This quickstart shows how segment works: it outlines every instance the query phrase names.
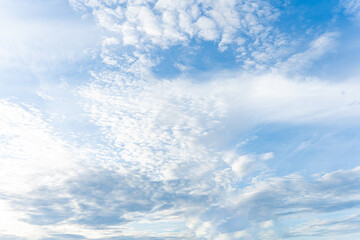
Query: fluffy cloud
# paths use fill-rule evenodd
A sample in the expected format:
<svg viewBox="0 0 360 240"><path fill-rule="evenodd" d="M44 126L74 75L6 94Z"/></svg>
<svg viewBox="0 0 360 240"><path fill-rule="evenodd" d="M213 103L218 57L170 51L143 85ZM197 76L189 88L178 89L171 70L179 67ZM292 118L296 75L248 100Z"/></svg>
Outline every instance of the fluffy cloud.
<svg viewBox="0 0 360 240"><path fill-rule="evenodd" d="M277 48L285 44L285 35L273 28L272 23L278 19L279 11L267 1L260 0L246 1L220 0L222 1L192 0L177 2L165 0L153 1L107 1L69 0L73 7L82 12L91 12L97 20L99 25L107 29L120 39L123 46L134 46L139 50L146 51L152 48L159 47L165 49L178 44L187 45L190 41L197 40L213 41L217 43L220 51L225 51L230 46L237 51L238 60L247 61L247 65L251 65L268 62L280 53Z"/></svg>

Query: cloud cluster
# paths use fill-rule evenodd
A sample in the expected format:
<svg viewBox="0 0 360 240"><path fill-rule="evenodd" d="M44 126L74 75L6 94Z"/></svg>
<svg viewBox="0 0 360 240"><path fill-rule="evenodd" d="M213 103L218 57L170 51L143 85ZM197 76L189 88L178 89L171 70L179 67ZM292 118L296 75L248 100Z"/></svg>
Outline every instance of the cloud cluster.
<svg viewBox="0 0 360 240"><path fill-rule="evenodd" d="M1 152L2 165L1 192L4 196L2 205L8 215L13 216L11 224L16 227L6 225L1 234L21 236L13 229L22 226L35 234L28 239L38 239L44 236L62 237L69 236L102 239L117 237L146 239L150 237L188 239L270 239L306 236L302 230L318 224L312 235L325 236L321 226L336 225L337 232L351 232L356 226L356 216L349 215L346 210L358 208L357 184L359 168L307 178L297 174L275 178L266 163L277 156L270 152L241 153L241 144L233 140L235 135L241 135L244 130L263 124L283 122L301 124L317 121L325 121L333 126L339 118L350 119L359 115L357 91L359 87L356 82L330 83L320 82L315 79L306 81L293 81L275 74L260 76L241 75L227 79L215 77L207 82L198 83L185 79L162 81L154 79L142 80L125 73L104 72L100 74L94 74L92 82L81 88L79 93L83 99L85 112L90 121L99 128L99 141L97 146L83 148L66 142L54 133L35 108L22 106L6 101L1 102L2 145ZM320 220L297 223L290 228L285 225L288 218L307 218L309 213L328 214L345 211L328 223Z"/></svg>
<svg viewBox="0 0 360 240"><path fill-rule="evenodd" d="M214 222L217 226L231 232L236 231L245 230L252 236L244 239L256 239L256 236L262 239L284 239L296 237L300 237L304 239L315 236L320 239L323 237L332 237L343 234L357 234L356 230L359 226L358 217L359 206L358 201L359 195L357 194L358 188L354 186L359 180L359 168L355 168L347 171L342 170L329 173L308 179L296 174L283 177L269 178L255 181L253 184L239 191L233 198L232 207L232 211L236 212L240 215L231 215L226 219L224 223L218 224L222 219L216 219ZM287 221L294 221L294 224L289 228L285 228ZM333 216L335 212L339 216ZM321 217L322 217L328 220L322 220Z"/></svg>
<svg viewBox="0 0 360 240"><path fill-rule="evenodd" d="M239 61L243 61L245 65L251 65L268 62L280 54L279 47L287 44L285 34L281 34L274 26L274 21L278 20L279 10L268 2L263 0L241 1L226 0L216 1L201 0L171 1L166 0L152 1L108 1L98 0L94 1L84 0L69 0L73 7L81 12L91 12L101 26L113 33L119 39L122 46L134 46L139 50L144 51L156 47L166 49L175 45L186 45L193 41L211 41L217 43L219 51L225 51L230 47L235 51Z"/></svg>
<svg viewBox="0 0 360 240"><path fill-rule="evenodd" d="M298 81L289 80L279 75L249 76L238 76L233 79L215 78L205 83L195 83L185 79L179 79L171 81L141 80L122 73L106 72L94 76L94 81L79 92L87 99L85 108L92 122L100 127L106 143L101 152L108 156L107 164L114 165L121 169L120 173L140 176L137 180L126 176L124 180L107 182L127 182L130 186L134 182L144 187L135 192L144 192L139 198L149 205L137 205L136 210L142 213L134 214L131 205L121 208L114 206L118 213L125 212L124 217L117 221L128 221L127 217L131 216L132 222L150 218L158 211L166 211L168 215L162 215L161 219L175 217L188 226L181 233L188 233L179 238L234 239L253 239L259 237L266 239L276 236L280 237L300 236L301 223L296 229L278 228L283 225L282 219L296 215L300 217L312 212L329 213L358 207L356 200L347 201L346 197L352 196L357 200L357 194L352 195L350 188L341 196L336 193L338 187L349 182L356 182L358 169L330 173L320 177L305 178L300 175L292 175L284 177L267 177L271 172L265 164L274 157L273 153L250 153L242 156L237 149L237 142L233 142L233 135L260 124L284 122L298 124L321 122L333 125L340 119L351 119L360 114L358 106L353 103L358 101L357 90L360 86L355 82L329 83L316 80ZM202 207L196 206L199 201L205 203ZM320 230L314 234L323 235ZM128 189L124 185L118 189Z"/></svg>

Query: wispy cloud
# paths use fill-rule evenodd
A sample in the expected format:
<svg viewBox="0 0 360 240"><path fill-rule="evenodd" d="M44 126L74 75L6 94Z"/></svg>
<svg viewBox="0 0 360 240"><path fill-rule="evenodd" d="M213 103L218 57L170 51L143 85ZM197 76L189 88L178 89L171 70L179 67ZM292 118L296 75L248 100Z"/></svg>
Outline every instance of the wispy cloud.
<svg viewBox="0 0 360 240"><path fill-rule="evenodd" d="M341 0L340 2L345 9L345 12L356 19L357 20L359 20L360 18L360 1L356 0Z"/></svg>
<svg viewBox="0 0 360 240"><path fill-rule="evenodd" d="M327 54L332 52L333 54L336 50L336 41L339 36L339 32L327 32L316 38L310 42L309 47L305 51L296 53L288 58L283 62L277 63L273 70L278 71L289 72L293 72L299 73L299 71L307 68L313 65L313 62L317 60Z"/></svg>
<svg viewBox="0 0 360 240"><path fill-rule="evenodd" d="M25 237L31 239L38 239L45 236L45 231L36 225L31 225L28 221L31 217L31 212L36 212L36 206L28 206L25 199L29 199L37 189L47 189L62 186L69 177L76 175L79 167L78 162L81 158L82 153L74 149L67 143L58 138L51 128L46 122L42 120L41 114L35 109L30 106L21 106L2 99L0 102L0 121L1 125L0 134L1 145L0 147L1 171L0 184L1 182L0 193L2 198L1 203L4 209L2 213L10 217L2 224L2 229L1 234L14 235L20 237ZM41 198L49 199L45 193ZM19 227L24 231L18 231Z"/></svg>

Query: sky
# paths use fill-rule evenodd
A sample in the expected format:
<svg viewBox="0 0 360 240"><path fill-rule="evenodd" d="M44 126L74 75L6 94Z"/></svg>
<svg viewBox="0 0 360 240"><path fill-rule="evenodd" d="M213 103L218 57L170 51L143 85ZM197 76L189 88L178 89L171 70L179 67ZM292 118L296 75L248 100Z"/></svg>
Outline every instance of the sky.
<svg viewBox="0 0 360 240"><path fill-rule="evenodd" d="M51 240L66 239L113 240L192 240L360 240L360 0L67 0L0 0L0 240Z"/></svg>

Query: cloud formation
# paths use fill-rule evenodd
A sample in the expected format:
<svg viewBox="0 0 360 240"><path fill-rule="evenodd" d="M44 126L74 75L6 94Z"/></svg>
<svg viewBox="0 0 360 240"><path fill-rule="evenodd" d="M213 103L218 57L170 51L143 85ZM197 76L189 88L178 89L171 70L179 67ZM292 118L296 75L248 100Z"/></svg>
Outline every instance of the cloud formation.
<svg viewBox="0 0 360 240"><path fill-rule="evenodd" d="M315 79L306 81L293 81L277 75L269 75L229 79L216 79L203 83L194 83L185 79L166 81L132 79L129 75L111 72L98 75L94 75L94 82L81 90L81 95L88 99L85 108L93 122L101 128L107 142L103 154L110 150L110 159L127 171L131 170L151 182L157 182L156 186L164 186L164 190L155 189L162 200L162 190L169 196L175 194L174 202L168 205L169 211L178 204L185 204L183 212L176 212L187 225L191 234L188 238L224 239L228 238L251 239L259 235L255 229L263 225L277 228L285 216L314 212L332 212L357 207L356 201L347 201L341 197L337 199L335 194L329 196L328 191L336 191L337 186L332 177L343 173L330 173L319 178L315 177L311 180L299 175L280 177L265 177L271 172L264 162L274 157L272 153L256 153L252 155L241 155L236 148L236 142L231 144L232 133L238 134L250 127L262 124L283 122L301 124L325 121L332 126L341 118L351 119L360 113L357 107L352 104L357 98L358 84L354 82L334 83L321 82ZM270 233L264 226L263 234L277 235L281 237L300 234L286 230ZM196 215L192 214L197 201L207 202L206 206L197 210ZM358 168L346 173L356 175ZM246 188L237 188L237 184L245 184ZM179 194L188 200L184 203ZM319 202L329 202L328 206ZM142 199L154 198L142 196ZM354 181L351 178L343 181ZM306 200L303 195L311 198Z"/></svg>
<svg viewBox="0 0 360 240"><path fill-rule="evenodd" d="M101 239L121 236L125 237L196 239L253 239L257 237L267 239L305 236L302 229L319 224L312 234L325 237L320 224L331 224L350 233L356 226L355 217L345 211L358 208L357 187L359 169L337 171L309 178L298 174L275 177L267 166L267 162L273 159L275 154L267 152L254 152L243 156L239 151L237 143L230 141L233 133L238 134L252 126L262 123L255 119L262 119L263 123L277 122L309 123L317 120L335 124L339 118L352 118L360 113L354 104L358 87L356 82L328 83L316 81L293 81L277 75L257 77L246 76L245 81L239 76L235 79L216 79L202 83L195 83L185 79L166 81L132 79L130 75L111 72L93 75L93 81L80 90L86 112L91 122L98 126L103 140L93 149L71 146L53 133L36 109L22 107L7 101L2 101L2 133L3 144L2 155L2 183L1 192L5 195L4 211L15 217L12 223L15 227L8 226L2 233L22 237L13 229L23 225L35 234L28 239L38 239L44 236L76 236L91 239ZM344 211L341 217L329 222L298 224L286 229L286 220L298 216L306 219L308 213L330 214ZM333 102L324 101L328 96L333 96ZM342 223L351 220L352 228ZM22 217L16 213L15 209L21 209ZM223 81L220 89L218 81ZM306 102L317 103L310 106ZM295 111L290 110L298 104Z"/></svg>
<svg viewBox="0 0 360 240"><path fill-rule="evenodd" d="M261 64L272 60L281 53L277 48L287 43L285 35L274 28L273 22L277 20L279 15L279 10L268 2L263 0L243 1L210 1L196 0L174 2L166 0L152 1L104 1L70 0L71 5L80 12L93 14L100 26L105 28L118 38L123 46L133 46L142 51L148 51L155 47L166 49L176 45L187 45L192 41L211 41L217 43L219 51L225 51L230 47L235 52L238 59L248 65Z"/></svg>
<svg viewBox="0 0 360 240"><path fill-rule="evenodd" d="M243 1L221 0L217 1L199 0L170 1L165 0L70 0L70 5L83 15L83 22L90 15L94 17L104 33L98 40L98 49L91 53L96 66L86 66L91 70L89 79L81 84L63 80L47 88L45 83L36 92L42 104L25 96L26 101L0 96L0 212L4 218L0 220L0 239L203 239L216 240L239 239L245 240L262 239L359 239L360 169L354 161L348 169L333 169L316 172L299 169L293 173L278 171L280 165L298 164L291 154L281 155L271 143L280 141L274 133L253 148L247 146L255 139L257 130L278 126L279 135L286 133L288 127L300 128L306 126L309 132L319 125L326 130L348 128L357 130L360 111L360 85L356 76L351 80L333 81L302 73L335 49L341 40L341 30L323 29L314 34L309 29L303 39L292 39L292 33L283 29L296 28L293 23L281 22L283 15L289 14L291 2L283 3L259 0ZM78 34L79 24L63 29L60 23L55 34L75 35L67 42L51 39L43 49L43 40L52 30L53 22L34 25L40 27L25 44L11 41L17 37L24 40L27 33L20 31L18 18L12 22L14 35L0 37L9 46L20 46L16 51L0 49L15 64L24 64L17 59L17 55L38 67L54 58L55 64L61 59L72 62L68 54L82 53L82 48L94 40L83 39L91 33ZM183 64L177 53L183 50L190 55L201 47L208 51L215 49L215 53L203 61L212 68L215 58L234 51L233 62L243 68L214 70L202 74L185 74L167 79L157 77L153 69L163 57L166 61L173 58L174 66L185 72L203 66ZM297 153L315 141L300 139L294 148L285 136L281 147ZM355 1L341 1L345 8L357 9ZM335 146L346 141L335 139ZM72 125L74 131L68 131L66 124ZM244 71L252 66L259 71ZM11 26L5 30L11 33Z"/></svg>

